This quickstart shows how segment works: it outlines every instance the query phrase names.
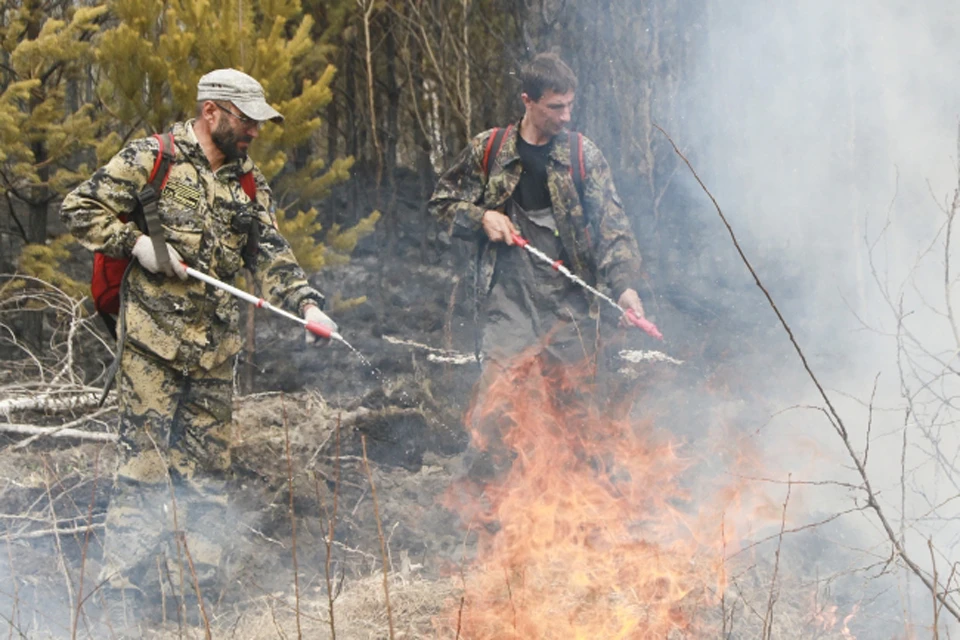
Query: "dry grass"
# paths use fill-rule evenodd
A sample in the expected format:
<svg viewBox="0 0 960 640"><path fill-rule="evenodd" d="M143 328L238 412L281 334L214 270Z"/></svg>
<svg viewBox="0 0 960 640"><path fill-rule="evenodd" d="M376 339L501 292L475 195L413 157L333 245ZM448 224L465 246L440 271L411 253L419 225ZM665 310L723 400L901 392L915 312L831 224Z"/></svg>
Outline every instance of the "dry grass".
<svg viewBox="0 0 960 640"><path fill-rule="evenodd" d="M396 638L412 639L434 637L434 618L442 613L445 604L459 594L454 580L429 581L393 573L390 588ZM374 640L388 637L388 624L381 576L376 575L348 584L334 602L337 638L341 640ZM247 603L239 613L233 612L216 617L212 631L214 637L244 640L261 640L297 637L297 624L292 602L282 596L268 596ZM327 598L319 594L315 597L301 599L301 625L303 637L320 640L328 640L330 636ZM185 637L202 637L203 629L194 628L182 633L177 629L149 632L144 637L154 640L163 640Z"/></svg>

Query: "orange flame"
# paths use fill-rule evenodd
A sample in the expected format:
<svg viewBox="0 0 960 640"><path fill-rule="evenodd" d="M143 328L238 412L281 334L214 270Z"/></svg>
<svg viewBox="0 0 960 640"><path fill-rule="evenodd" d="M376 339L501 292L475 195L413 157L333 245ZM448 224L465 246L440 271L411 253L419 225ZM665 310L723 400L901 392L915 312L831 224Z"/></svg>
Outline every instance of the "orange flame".
<svg viewBox="0 0 960 640"><path fill-rule="evenodd" d="M461 486L448 497L479 535L476 561L464 571L464 604L445 618L443 628L466 640L549 639L659 639L685 632L712 638L711 629L697 614L717 603L726 586L724 553L732 544L733 527L723 521L725 508L739 509L740 493L736 487L720 486L697 514L693 512L693 459L681 456L672 442L656 433L652 424L605 418L590 399L583 368L549 369L541 357L526 356L489 382L468 414L474 445L513 462L500 477L466 497L468 486Z"/></svg>

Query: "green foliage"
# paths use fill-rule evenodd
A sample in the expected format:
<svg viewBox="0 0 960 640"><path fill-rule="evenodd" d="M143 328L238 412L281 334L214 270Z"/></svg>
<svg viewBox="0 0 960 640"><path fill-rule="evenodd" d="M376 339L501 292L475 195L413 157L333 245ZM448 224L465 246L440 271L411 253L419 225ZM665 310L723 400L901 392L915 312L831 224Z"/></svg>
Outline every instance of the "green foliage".
<svg viewBox="0 0 960 640"><path fill-rule="evenodd" d="M81 79L93 59L92 37L107 7L54 6L53 11L38 3L24 2L7 8L0 16L0 42L6 62L0 73L0 189L31 207L31 214L45 211L48 205L89 173L87 166L71 167L78 153L97 144L98 124L96 115L89 105L71 111L67 103L67 88ZM30 238L36 242L46 238Z"/></svg>
<svg viewBox="0 0 960 640"><path fill-rule="evenodd" d="M373 232L375 226L381 215L376 210L345 231L338 225L334 225L325 236L324 243L316 240L322 230L322 224L317 220L318 211L313 208L292 217L279 216L278 222L281 233L287 238L301 266L308 272L314 272L324 267L344 264L349 261L349 257L359 241Z"/></svg>
<svg viewBox="0 0 960 640"><path fill-rule="evenodd" d="M306 272L315 272L325 265L324 249L316 241L314 236L319 234L322 228L321 222L317 221L318 211L312 207L311 209L289 218L285 216L278 216L278 225L281 233L289 242L297 258L298 262Z"/></svg>
<svg viewBox="0 0 960 640"><path fill-rule="evenodd" d="M376 224L382 214L378 211L374 211L352 227L344 230L338 225L334 225L326 235L325 259L327 264L331 265L347 263L350 255L359 241L373 232Z"/></svg>
<svg viewBox="0 0 960 640"><path fill-rule="evenodd" d="M73 239L62 237L47 244L47 215L50 207L64 194L89 175L90 167L76 163L79 155L97 146L101 120L91 105L71 106L80 103L80 85L93 60L92 40L106 11L106 6L78 6L70 3L46 4L35 2L8 4L0 15L0 45L4 62L0 69L0 192L6 195L9 202L27 210L29 216L25 231L27 244L19 257L19 273L43 280L77 298L86 295L86 287L66 276L59 264L69 256L66 247ZM10 293L27 285L25 280L15 278L5 290Z"/></svg>
<svg viewBox="0 0 960 640"><path fill-rule="evenodd" d="M45 244L29 244L24 247L19 258L18 271L19 275L35 278L51 285L61 290L72 298L79 299L89 294L88 284L81 283L67 276L60 267L61 262L70 258L69 246L74 243L74 239L68 235L62 235ZM10 286L4 288L4 293L8 295L25 287L27 282L22 279L14 279Z"/></svg>
<svg viewBox="0 0 960 640"><path fill-rule="evenodd" d="M361 296L345 299L339 291L327 302L327 306L332 314L342 314L367 302L367 296Z"/></svg>

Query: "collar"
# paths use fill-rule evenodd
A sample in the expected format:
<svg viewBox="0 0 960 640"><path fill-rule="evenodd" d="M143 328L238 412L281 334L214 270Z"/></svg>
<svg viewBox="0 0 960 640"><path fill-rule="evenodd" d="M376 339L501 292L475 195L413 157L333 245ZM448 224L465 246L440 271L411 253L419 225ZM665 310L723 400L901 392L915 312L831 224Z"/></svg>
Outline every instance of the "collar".
<svg viewBox="0 0 960 640"><path fill-rule="evenodd" d="M519 155L517 149L522 119L514 124L514 128L510 135L504 139L500 152L501 164L505 167L514 162L519 160ZM571 167L571 160L569 138L568 132L563 132L554 137L552 146L549 157L559 164L568 169Z"/></svg>

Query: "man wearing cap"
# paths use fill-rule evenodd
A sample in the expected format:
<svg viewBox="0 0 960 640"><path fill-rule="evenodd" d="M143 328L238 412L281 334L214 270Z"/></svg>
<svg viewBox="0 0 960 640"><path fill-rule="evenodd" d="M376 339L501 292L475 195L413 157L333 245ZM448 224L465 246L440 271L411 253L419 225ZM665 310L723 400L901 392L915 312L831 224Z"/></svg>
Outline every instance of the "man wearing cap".
<svg viewBox="0 0 960 640"><path fill-rule="evenodd" d="M216 584L223 568L223 541L235 533L225 517L223 484L229 470L233 359L241 347L238 302L225 292L188 277L181 262L231 284L244 266L250 267L265 299L336 331L336 324L321 311L325 298L310 286L290 247L277 230L270 185L246 153L265 121L282 122L284 117L266 102L262 86L253 78L235 69L218 69L199 80L195 119L172 125L175 155L157 205L165 244L144 233L131 219L161 149L156 137L134 140L64 199L60 216L81 245L115 258L131 258L121 297L116 384L120 416L121 456L104 535L104 579L126 599L159 598L160 586L179 593L180 583L167 585L170 576L195 573L202 589ZM185 531L186 546L179 545L174 529ZM312 334L306 333L307 342L318 342ZM169 262L157 253L166 250Z"/></svg>

